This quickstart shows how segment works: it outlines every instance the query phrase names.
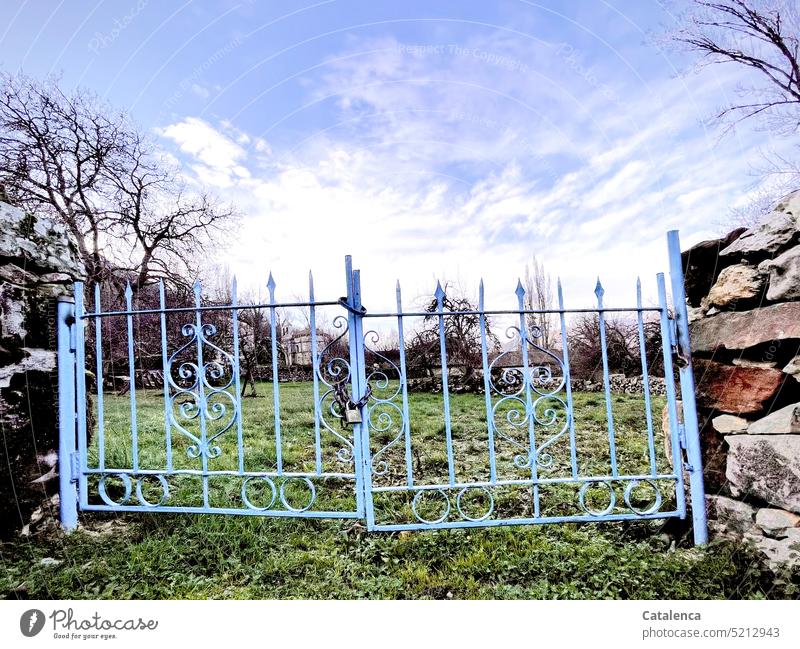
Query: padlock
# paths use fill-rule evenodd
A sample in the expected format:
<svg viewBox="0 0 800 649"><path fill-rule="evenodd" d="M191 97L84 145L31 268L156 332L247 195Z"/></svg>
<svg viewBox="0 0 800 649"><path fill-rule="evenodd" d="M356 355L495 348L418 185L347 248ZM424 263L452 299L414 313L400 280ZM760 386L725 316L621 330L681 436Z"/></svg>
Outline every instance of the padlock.
<svg viewBox="0 0 800 649"><path fill-rule="evenodd" d="M361 414L360 409L356 407L348 406L344 412L344 425L358 424L362 423L362 418Z"/></svg>

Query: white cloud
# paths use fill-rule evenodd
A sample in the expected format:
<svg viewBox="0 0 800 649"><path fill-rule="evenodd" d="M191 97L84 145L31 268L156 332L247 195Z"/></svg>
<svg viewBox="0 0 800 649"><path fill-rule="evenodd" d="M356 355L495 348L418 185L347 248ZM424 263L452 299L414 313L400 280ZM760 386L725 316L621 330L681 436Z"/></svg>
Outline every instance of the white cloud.
<svg viewBox="0 0 800 649"><path fill-rule="evenodd" d="M748 167L755 161L754 143L764 134L745 133L719 142L697 124L719 101L716 86L703 77L654 81L647 87L623 77L604 79L600 70L589 80L563 61L556 45L496 36L470 39L462 53L409 54L394 38L356 42L352 48L372 53L331 62L321 79L305 81L314 91L309 108L323 108L330 122L315 133L304 133L295 149L275 152L261 133L244 133L228 122L215 127L193 116L160 131L187 155L199 182L218 188L238 203L245 216L236 245L224 254L242 283L264 285L270 267L275 272L279 297L304 293L308 267L315 268L319 297L336 297L343 293L342 256L350 251L364 270L365 301L371 310L392 308L395 277L403 278L407 299L433 291L435 277L460 279L473 289L483 275L489 297L497 306L512 306L515 280L533 255L541 257L550 271L563 277L569 307L590 305L596 275L603 277L608 305L633 304L636 274L642 276L647 297L655 296L654 273L667 270L665 232L680 227L684 246L712 235L723 214L749 191ZM526 63L526 68L475 61L475 50Z"/></svg>
<svg viewBox="0 0 800 649"><path fill-rule="evenodd" d="M158 130L159 135L175 142L181 150L201 162L213 172L219 174L226 174L234 166L246 157L246 152L242 147L206 122L196 117L188 117L182 121Z"/></svg>

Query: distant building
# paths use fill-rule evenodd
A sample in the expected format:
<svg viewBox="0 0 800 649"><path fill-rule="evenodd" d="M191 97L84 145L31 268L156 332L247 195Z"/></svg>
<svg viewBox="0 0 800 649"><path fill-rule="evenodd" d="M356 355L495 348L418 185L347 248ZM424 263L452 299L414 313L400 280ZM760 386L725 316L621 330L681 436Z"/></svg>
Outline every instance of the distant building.
<svg viewBox="0 0 800 649"><path fill-rule="evenodd" d="M310 330L294 331L283 336L282 345L286 361L288 367L310 367L313 365L312 350L312 336ZM331 342L331 336L318 330L316 335L317 341L317 353L319 354Z"/></svg>

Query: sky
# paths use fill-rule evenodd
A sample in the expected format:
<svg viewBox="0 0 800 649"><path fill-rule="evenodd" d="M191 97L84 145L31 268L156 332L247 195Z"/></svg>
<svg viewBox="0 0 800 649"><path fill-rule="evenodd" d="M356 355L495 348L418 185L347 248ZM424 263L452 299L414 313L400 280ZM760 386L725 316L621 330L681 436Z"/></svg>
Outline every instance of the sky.
<svg viewBox="0 0 800 649"><path fill-rule="evenodd" d="M636 277L641 276L646 303L655 300L655 273L668 270L666 232L679 228L683 247L720 234L732 208L745 204L758 187L757 168L765 154L783 145L749 124L727 134L708 120L736 97L736 88L748 80L737 66L715 65L696 72L685 53L655 45L651 34L674 28L680 1L667 8L658 0L480 1L296 1L210 0L205 2L4 0L0 9L0 66L39 78L58 73L63 88L86 87L129 114L180 167L189 185L235 202L244 217L209 250L208 267L227 266L245 289L263 291L271 269L278 299L303 295L312 268L318 299L335 299L344 293L344 254L351 254L362 275L364 303L370 311L392 309L398 277L409 305L433 293L437 280L457 284L474 297L481 276L486 283L487 307L513 307L517 280L534 255L563 283L567 308L592 306L597 276L603 281L607 306L633 306Z"/></svg>

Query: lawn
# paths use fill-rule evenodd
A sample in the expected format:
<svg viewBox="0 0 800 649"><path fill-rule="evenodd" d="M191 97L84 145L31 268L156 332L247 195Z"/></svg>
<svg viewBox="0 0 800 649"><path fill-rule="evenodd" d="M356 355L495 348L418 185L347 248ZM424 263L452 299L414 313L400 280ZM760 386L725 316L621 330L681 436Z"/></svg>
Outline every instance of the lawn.
<svg viewBox="0 0 800 649"><path fill-rule="evenodd" d="M318 520L193 514L81 513L82 528L70 535L47 531L2 545L0 591L6 597L47 598L738 598L793 596L792 586L774 581L741 545L715 543L702 550L693 548L685 526L675 519L609 523L567 523L482 529L367 533L359 520ZM441 395L412 394L409 402L415 480L441 483L447 479ZM280 384L283 461L285 471L307 471L315 468L314 423L310 383ZM452 395L452 432L457 480L479 480L487 478L485 404L482 395ZM603 396L577 393L575 402L577 460L582 474L607 472L610 459ZM275 466L274 415L271 384L258 384L259 397L243 399L243 438L247 470L270 470ZM650 463L642 397L615 395L613 407L620 472L646 472ZM137 392L140 467L162 467L165 460L163 398L158 391ZM131 466L129 397L105 394L106 467ZM352 483L342 479L319 481L315 509L350 511L354 506ZM580 514L572 486L556 485L540 492L541 515ZM387 522L414 522L407 491L376 497L376 517ZM531 514L532 502L530 487L496 493L494 516L513 517ZM209 501L216 507L241 506L241 477L223 476L210 480ZM403 484L406 477L403 439L381 454L388 468L375 485ZM199 478L170 479L170 504L197 504L201 486ZM213 467L235 470L238 462L235 427L218 438L221 452ZM326 471L343 470L336 453L344 444L330 432L323 432L320 459ZM516 445L497 440L497 477L520 475L513 462ZM548 449L554 459L548 475L559 475L570 468L568 437L563 437ZM175 434L172 450L176 468L195 468L200 461L186 455L190 440ZM658 432L663 398L653 398L658 471L669 472ZM391 428L373 437L373 454L397 436ZM286 489L288 501L300 503L306 497L301 486ZM156 479L143 488L145 497L156 501L161 493ZM674 495L665 482L663 511L675 508ZM90 467L99 460L96 435L90 450ZM108 496L118 498L122 492L108 480ZM270 495L254 491L249 495L255 502ZM643 508L652 494L642 493Z"/></svg>

